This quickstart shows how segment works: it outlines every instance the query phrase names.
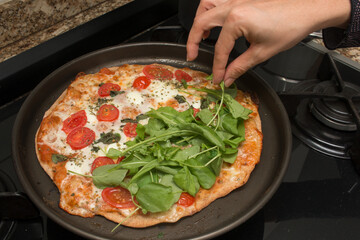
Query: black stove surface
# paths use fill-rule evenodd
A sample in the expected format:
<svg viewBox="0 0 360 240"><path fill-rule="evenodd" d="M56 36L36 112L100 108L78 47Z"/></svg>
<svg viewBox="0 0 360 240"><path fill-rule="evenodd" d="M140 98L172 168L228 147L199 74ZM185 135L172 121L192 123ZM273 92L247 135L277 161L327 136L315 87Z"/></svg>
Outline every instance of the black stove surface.
<svg viewBox="0 0 360 240"><path fill-rule="evenodd" d="M350 160L332 157L310 148L294 135L293 140L292 154L287 172L278 190L270 201L257 213L247 221L238 227L215 239L222 239L278 240L285 239L359 239L360 233L360 189L359 176L356 172ZM16 220L2 219L0 214L0 239L83 239L55 223L40 212L31 218L23 220ZM25 94L0 108L0 192L11 191L25 192L18 180L13 166L11 152L11 131L17 114L27 94ZM148 30L125 41L126 42L155 41L182 42L186 41L187 35L174 16L159 26ZM277 92L280 85L282 91L286 88L285 84L276 82L265 67L274 63L270 61L263 65L258 67L254 70L267 81ZM238 48L234 50L233 54L238 54L243 50L241 41ZM212 43L205 42L201 47L212 49ZM287 81L291 85L299 80Z"/></svg>

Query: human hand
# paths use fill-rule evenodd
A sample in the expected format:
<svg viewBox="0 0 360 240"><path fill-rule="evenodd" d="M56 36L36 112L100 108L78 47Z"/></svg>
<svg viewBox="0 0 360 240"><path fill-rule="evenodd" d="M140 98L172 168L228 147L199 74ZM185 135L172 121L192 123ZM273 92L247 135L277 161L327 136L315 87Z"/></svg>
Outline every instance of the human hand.
<svg viewBox="0 0 360 240"><path fill-rule="evenodd" d="M190 62L197 57L199 44L202 38L207 38L211 29L217 26L223 26L215 47L215 52L213 66L213 79L214 83L218 83L223 79L227 87L234 82L234 80L251 68L280 52L289 49L312 32L327 27L345 27L350 17L350 0L305 0L301 1L279 0L202 0L199 5L187 43L187 57ZM226 67L230 53L235 44L235 40L243 36L250 43L250 47L242 54Z"/></svg>

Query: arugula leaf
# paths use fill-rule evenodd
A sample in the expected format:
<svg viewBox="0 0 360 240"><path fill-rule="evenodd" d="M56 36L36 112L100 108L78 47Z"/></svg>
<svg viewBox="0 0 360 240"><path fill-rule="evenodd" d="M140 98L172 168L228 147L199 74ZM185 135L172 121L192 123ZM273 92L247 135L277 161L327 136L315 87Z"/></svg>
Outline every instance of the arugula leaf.
<svg viewBox="0 0 360 240"><path fill-rule="evenodd" d="M101 166L95 169L92 174L92 177L94 185L98 188L103 189L107 187L114 186L112 187L119 186L125 177L127 173L127 170L121 169L116 169L117 165L118 164L109 164L111 165L107 165Z"/></svg>
<svg viewBox="0 0 360 240"><path fill-rule="evenodd" d="M136 117L137 122L138 122L145 119L149 118L150 117L144 114L140 114L137 116Z"/></svg>
<svg viewBox="0 0 360 240"><path fill-rule="evenodd" d="M161 184L165 186L168 186L172 188L173 196L173 203L176 203L179 199L182 192L182 189L177 186L174 182L173 178L173 174L164 174L166 175L162 176L159 182Z"/></svg>
<svg viewBox="0 0 360 240"><path fill-rule="evenodd" d="M170 209L170 208L174 203L174 198L175 200L174 194L172 190L172 187L157 183L149 183L139 188L136 195L136 199L139 203L141 207L145 208L148 211L153 213L166 211Z"/></svg>
<svg viewBox="0 0 360 240"><path fill-rule="evenodd" d="M122 152L116 149L112 148L111 148L107 151L106 156L112 159L116 159L120 157L122 154Z"/></svg>
<svg viewBox="0 0 360 240"><path fill-rule="evenodd" d="M169 126L175 126L180 123L188 123L192 121L193 119L192 114L190 109L186 110L187 111L179 112L174 109L175 108L169 107L162 107L155 110L153 109L146 113L149 117L151 117L162 120L163 122Z"/></svg>
<svg viewBox="0 0 360 240"><path fill-rule="evenodd" d="M205 78L207 80L211 80L212 82L213 78L213 73L212 73Z"/></svg>
<svg viewBox="0 0 360 240"><path fill-rule="evenodd" d="M234 118L241 118L245 120L248 119L248 115L252 112L251 110L244 107L238 102L228 93L224 92L224 102L227 108ZM219 100L222 98L222 93L217 90L210 89L204 88L201 89L197 88L192 88L195 90L208 93L209 94L213 97Z"/></svg>
<svg viewBox="0 0 360 240"><path fill-rule="evenodd" d="M216 177L214 173L207 167L200 167L198 168L189 166L189 169L192 174L197 177L198 180L201 187L205 189L210 189L213 185L215 183ZM188 163L189 165L196 166L204 166L194 159L189 159L185 162Z"/></svg>
<svg viewBox="0 0 360 240"><path fill-rule="evenodd" d="M153 160L151 161L146 164L134 175L130 181L130 183L134 182L135 180L144 174L148 172L160 164L155 160Z"/></svg>
<svg viewBox="0 0 360 240"><path fill-rule="evenodd" d="M244 107L238 102L228 94L225 94L224 97L224 101L227 107L234 118L241 118L245 120L248 119L248 115L253 112L251 110Z"/></svg>
<svg viewBox="0 0 360 240"><path fill-rule="evenodd" d="M195 197L196 194L199 190L200 186L198 180L196 176L192 175L188 168L188 167L185 166L184 168L179 171L175 176L174 174L174 182L182 189L187 192L191 195Z"/></svg>
<svg viewBox="0 0 360 240"><path fill-rule="evenodd" d="M193 133L198 135L204 138L208 141L217 146L221 149L224 150L225 148L225 146L221 139L213 129L207 126L201 126L194 123L190 123L186 124L179 124L177 127L182 130L188 130L193 131Z"/></svg>
<svg viewBox="0 0 360 240"><path fill-rule="evenodd" d="M144 126L145 125L143 125L139 123L138 122L136 129L137 136L140 140L144 140L145 136L145 132L146 130Z"/></svg>
<svg viewBox="0 0 360 240"><path fill-rule="evenodd" d="M206 108L207 109L204 109L197 113L196 117L199 117L202 122L206 124L206 125L210 123L213 118L213 114L210 110Z"/></svg>
<svg viewBox="0 0 360 240"><path fill-rule="evenodd" d="M191 156L196 154L200 152L200 147L198 146L191 146L191 147L180 150L176 153L172 160L176 161L183 162Z"/></svg>
<svg viewBox="0 0 360 240"><path fill-rule="evenodd" d="M235 161L237 157L238 153L237 151L236 153L230 154L223 154L222 157L223 161L227 162L228 163L233 164Z"/></svg>
<svg viewBox="0 0 360 240"><path fill-rule="evenodd" d="M225 113L221 115L220 116L220 124L221 128L230 133L234 135L238 135L239 137L239 132L237 127L238 123L238 119L233 118L229 113Z"/></svg>

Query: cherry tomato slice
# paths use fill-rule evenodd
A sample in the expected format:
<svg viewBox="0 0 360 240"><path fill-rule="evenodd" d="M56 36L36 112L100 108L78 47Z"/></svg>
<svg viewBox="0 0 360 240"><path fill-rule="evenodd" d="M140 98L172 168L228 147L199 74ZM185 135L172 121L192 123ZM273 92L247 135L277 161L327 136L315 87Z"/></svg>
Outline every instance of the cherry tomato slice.
<svg viewBox="0 0 360 240"><path fill-rule="evenodd" d="M128 122L128 124L127 122L123 129L124 134L128 137L136 137L137 135L136 129L137 125L137 123L132 123Z"/></svg>
<svg viewBox="0 0 360 240"><path fill-rule="evenodd" d="M141 89L145 89L150 85L151 81L148 77L142 76L139 77L134 80L132 87L133 86L134 88Z"/></svg>
<svg viewBox="0 0 360 240"><path fill-rule="evenodd" d="M196 117L197 113L201 110L197 108L193 108L193 116Z"/></svg>
<svg viewBox="0 0 360 240"><path fill-rule="evenodd" d="M180 197L177 203L178 204L182 206L187 207L191 206L195 201L195 198L188 193L186 192L182 192L184 193L181 193Z"/></svg>
<svg viewBox="0 0 360 240"><path fill-rule="evenodd" d="M101 69L100 69L99 73L101 73L109 75L112 75L116 72L114 72L109 69L105 67Z"/></svg>
<svg viewBox="0 0 360 240"><path fill-rule="evenodd" d="M132 201L130 192L126 189L121 187L107 187L109 188L105 188L102 192L102 197L105 202L111 206L116 208L123 209L131 208L135 207L135 205Z"/></svg>
<svg viewBox="0 0 360 240"><path fill-rule="evenodd" d="M84 127L87 121L87 118L85 110L82 110L78 112L73 114L69 117L63 121L63 125L62 130L67 134L68 134L74 129L78 127Z"/></svg>
<svg viewBox="0 0 360 240"><path fill-rule="evenodd" d="M104 165L114 164L114 162L111 158L105 157L97 157L93 162L91 168L91 173L97 168Z"/></svg>
<svg viewBox="0 0 360 240"><path fill-rule="evenodd" d="M105 97L110 96L110 92L113 91L120 91L121 89L122 88L118 85L113 83L106 83L102 85L101 85L99 89L98 90L98 95L102 97Z"/></svg>
<svg viewBox="0 0 360 240"><path fill-rule="evenodd" d="M69 133L66 140L67 142L73 150L78 150L83 148L91 144L95 139L95 132L92 130L86 127L79 127L77 128L76 128Z"/></svg>
<svg viewBox="0 0 360 240"><path fill-rule="evenodd" d="M118 158L116 162L116 164L119 164L125 157L126 156L122 156Z"/></svg>
<svg viewBox="0 0 360 240"><path fill-rule="evenodd" d="M156 79L165 80L169 80L173 78L173 74L171 71L160 66L154 65L148 65L143 68L143 73L150 79Z"/></svg>
<svg viewBox="0 0 360 240"><path fill-rule="evenodd" d="M186 82L190 82L192 79L192 78L189 74L184 71L180 70L176 70L175 73L175 77L178 81L182 82L181 81L183 78Z"/></svg>
<svg viewBox="0 0 360 240"><path fill-rule="evenodd" d="M119 116L119 111L115 106L107 104L105 104L101 106L97 113L97 118L99 121L103 121L110 122L115 121Z"/></svg>

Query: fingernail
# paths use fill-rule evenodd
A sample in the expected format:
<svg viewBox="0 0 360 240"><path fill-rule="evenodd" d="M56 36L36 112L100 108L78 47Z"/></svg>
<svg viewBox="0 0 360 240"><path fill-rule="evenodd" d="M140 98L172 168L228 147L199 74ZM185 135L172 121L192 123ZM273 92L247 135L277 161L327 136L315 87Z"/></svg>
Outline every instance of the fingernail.
<svg viewBox="0 0 360 240"><path fill-rule="evenodd" d="M225 86L228 87L236 80L233 78L228 78L224 80Z"/></svg>

